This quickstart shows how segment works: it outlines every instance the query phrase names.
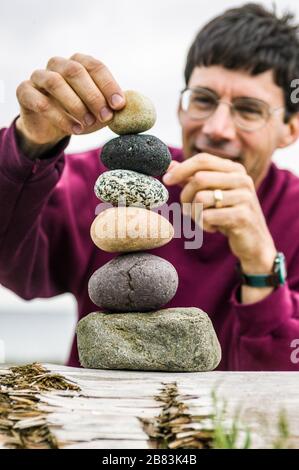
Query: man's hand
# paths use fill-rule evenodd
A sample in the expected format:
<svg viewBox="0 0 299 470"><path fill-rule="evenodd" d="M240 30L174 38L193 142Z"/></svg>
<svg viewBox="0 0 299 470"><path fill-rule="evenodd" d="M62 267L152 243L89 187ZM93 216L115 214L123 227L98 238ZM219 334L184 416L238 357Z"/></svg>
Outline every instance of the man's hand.
<svg viewBox="0 0 299 470"><path fill-rule="evenodd" d="M227 237L232 252L240 260L243 271L249 274L260 274L271 273L274 260L277 251L267 225L257 197L255 187L252 179L241 164L230 160L205 153L200 153L172 167L162 180L167 184L178 184L183 185L180 198L182 203L192 203L192 217L195 218L195 203L203 203L203 229L209 232L221 231ZM222 208L215 208L214 189L221 189L223 193ZM257 289L248 288L250 292L256 291L256 296L259 297L261 293L270 293L273 288ZM249 301L259 300L254 298Z"/></svg>
<svg viewBox="0 0 299 470"><path fill-rule="evenodd" d="M104 64L90 56L77 53L69 59L54 57L49 60L46 69L34 71L29 80L22 82L17 89L17 96L20 106L20 116L16 123L17 129L21 134L22 140L32 147L37 146L44 148L53 146L64 137L74 134L85 134L93 132L102 128L113 118L113 110L118 110L124 107L125 103L124 94L110 72Z"/></svg>

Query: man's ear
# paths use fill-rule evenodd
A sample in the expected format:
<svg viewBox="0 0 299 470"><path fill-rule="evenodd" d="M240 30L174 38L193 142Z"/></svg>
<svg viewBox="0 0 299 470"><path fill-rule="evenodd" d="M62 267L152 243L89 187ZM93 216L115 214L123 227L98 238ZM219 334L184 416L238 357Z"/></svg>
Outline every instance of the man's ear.
<svg viewBox="0 0 299 470"><path fill-rule="evenodd" d="M283 148L288 146L295 142L299 137L299 113L296 113L291 116L288 122L284 124L284 127L278 148Z"/></svg>

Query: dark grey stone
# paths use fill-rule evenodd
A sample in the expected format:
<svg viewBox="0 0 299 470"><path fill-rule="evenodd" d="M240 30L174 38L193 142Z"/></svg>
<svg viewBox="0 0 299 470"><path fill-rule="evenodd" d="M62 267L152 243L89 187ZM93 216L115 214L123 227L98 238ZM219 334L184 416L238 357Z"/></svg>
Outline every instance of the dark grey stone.
<svg viewBox="0 0 299 470"><path fill-rule="evenodd" d="M207 371L215 369L221 360L221 348L212 324L207 314L198 308L170 308L148 313L128 313L109 314L101 312L92 313L80 320L77 326L77 338L80 363L83 367L99 369L117 369L183 372Z"/></svg>
<svg viewBox="0 0 299 470"><path fill-rule="evenodd" d="M100 157L104 165L110 170L117 169L124 169L131 170L153 176L159 176L165 173L171 161L171 155L166 145L161 140L154 136L146 134L141 135L125 135L111 140L104 145Z"/></svg>
<svg viewBox="0 0 299 470"><path fill-rule="evenodd" d="M178 285L178 275L173 265L167 261L157 256L143 252L129 253L122 255L116 257L97 270L91 277L88 284L88 289L90 298L94 304L108 311L121 312L148 311L160 308L172 299L176 292Z"/></svg>
<svg viewBox="0 0 299 470"><path fill-rule="evenodd" d="M160 181L153 177L130 170L117 169L119 170L112 170L102 173L98 178L95 184L94 190L97 197L103 201L110 203L115 206L121 205L132 206L136 206L148 208L153 208L161 206L167 202L169 195L168 191Z"/></svg>

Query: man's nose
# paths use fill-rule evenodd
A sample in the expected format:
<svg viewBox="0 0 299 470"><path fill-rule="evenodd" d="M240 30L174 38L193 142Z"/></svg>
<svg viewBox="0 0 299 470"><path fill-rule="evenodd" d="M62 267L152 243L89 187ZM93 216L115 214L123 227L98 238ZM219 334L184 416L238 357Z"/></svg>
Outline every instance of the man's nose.
<svg viewBox="0 0 299 470"><path fill-rule="evenodd" d="M215 111L206 121L202 129L203 133L212 140L228 140L230 141L235 139L236 135L236 128L231 114L231 110L229 105L225 103L220 103Z"/></svg>

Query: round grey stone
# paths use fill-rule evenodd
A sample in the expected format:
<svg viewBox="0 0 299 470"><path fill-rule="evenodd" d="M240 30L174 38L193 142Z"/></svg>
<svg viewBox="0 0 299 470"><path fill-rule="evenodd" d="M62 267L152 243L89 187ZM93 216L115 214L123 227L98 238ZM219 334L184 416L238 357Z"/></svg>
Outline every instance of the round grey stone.
<svg viewBox="0 0 299 470"><path fill-rule="evenodd" d="M192 372L209 371L215 369L221 360L221 348L209 316L203 311L194 307L187 308L171 308L148 313L126 313L108 314L101 312L91 313L79 321L77 328L78 349L80 362L83 367L99 369L118 369L175 372Z"/></svg>
<svg viewBox="0 0 299 470"><path fill-rule="evenodd" d="M99 176L95 184L94 190L97 197L103 201L110 203L115 206L124 204L127 206L139 206L149 208L159 207L160 206L167 202L169 195L167 190L163 184L153 177L129 170L118 169L105 172Z"/></svg>
<svg viewBox="0 0 299 470"><path fill-rule="evenodd" d="M171 161L171 155L167 146L161 140L154 136L146 134L140 135L125 135L112 139L103 146L100 157L104 165L110 170L119 169L124 169L131 170L153 176L159 176L165 173Z"/></svg>
<svg viewBox="0 0 299 470"><path fill-rule="evenodd" d="M118 256L97 270L91 277L88 284L88 290L90 298L94 304L109 311L118 312L150 311L159 308L164 305L172 299L177 291L178 283L178 275L173 265L167 261L157 256L143 252L137 253L130 253Z"/></svg>

